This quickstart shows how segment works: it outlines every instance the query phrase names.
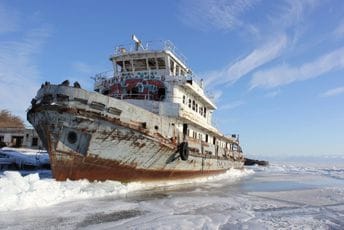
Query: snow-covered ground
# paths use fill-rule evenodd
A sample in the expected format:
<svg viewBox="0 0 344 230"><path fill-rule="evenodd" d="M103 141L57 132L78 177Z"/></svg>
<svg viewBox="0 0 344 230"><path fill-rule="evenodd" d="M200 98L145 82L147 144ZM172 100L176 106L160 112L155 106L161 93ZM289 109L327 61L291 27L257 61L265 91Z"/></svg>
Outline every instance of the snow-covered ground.
<svg viewBox="0 0 344 230"><path fill-rule="evenodd" d="M91 183L87 181L74 181L58 182L50 178L41 178L38 173L23 176L17 172L4 172L0 177L0 228L13 229L73 229L77 228L90 229L268 229L344 229L344 164L336 163L318 165L307 163L274 163L269 167L251 167L243 171L237 170L231 170L224 175L198 180L188 180L175 182L153 183L133 183L123 184L113 181Z"/></svg>

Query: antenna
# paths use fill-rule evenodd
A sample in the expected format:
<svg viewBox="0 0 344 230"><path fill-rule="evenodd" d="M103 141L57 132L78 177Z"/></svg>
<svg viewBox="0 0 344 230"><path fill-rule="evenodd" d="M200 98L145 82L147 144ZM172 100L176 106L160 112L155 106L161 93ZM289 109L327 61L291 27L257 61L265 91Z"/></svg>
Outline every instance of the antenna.
<svg viewBox="0 0 344 230"><path fill-rule="evenodd" d="M139 49L140 46L144 51L144 47L142 45L141 40L138 39L135 35L134 33L132 36L132 39L135 43L135 51L138 51Z"/></svg>

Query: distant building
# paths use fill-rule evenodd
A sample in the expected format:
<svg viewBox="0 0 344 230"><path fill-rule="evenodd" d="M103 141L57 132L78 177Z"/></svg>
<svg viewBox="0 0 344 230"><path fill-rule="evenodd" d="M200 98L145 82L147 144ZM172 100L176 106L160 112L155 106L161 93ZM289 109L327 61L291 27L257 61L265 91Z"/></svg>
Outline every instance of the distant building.
<svg viewBox="0 0 344 230"><path fill-rule="evenodd" d="M42 149L43 147L42 143L34 129L24 128L0 128L0 143L4 143L6 146L11 147L24 147L29 148Z"/></svg>

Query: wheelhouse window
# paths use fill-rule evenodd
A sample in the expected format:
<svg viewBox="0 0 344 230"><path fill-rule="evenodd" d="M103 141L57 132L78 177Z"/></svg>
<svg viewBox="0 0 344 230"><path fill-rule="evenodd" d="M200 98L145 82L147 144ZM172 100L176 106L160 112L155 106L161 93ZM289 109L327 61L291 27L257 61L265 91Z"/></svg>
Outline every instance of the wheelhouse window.
<svg viewBox="0 0 344 230"><path fill-rule="evenodd" d="M186 102L186 97L187 96L183 95L183 104L187 103Z"/></svg>
<svg viewBox="0 0 344 230"><path fill-rule="evenodd" d="M206 112L207 112L206 108L204 108L204 116L206 119Z"/></svg>
<svg viewBox="0 0 344 230"><path fill-rule="evenodd" d="M134 59L133 62L135 71L140 71L147 70L147 68L146 59Z"/></svg>
<svg viewBox="0 0 344 230"><path fill-rule="evenodd" d="M165 60L162 58L157 58L158 66L159 69L166 69L166 67Z"/></svg>
<svg viewBox="0 0 344 230"><path fill-rule="evenodd" d="M154 70L157 69L157 62L155 58L148 58L148 66L150 70Z"/></svg>
<svg viewBox="0 0 344 230"><path fill-rule="evenodd" d="M116 64L116 68L117 72L123 72L123 61L117 61Z"/></svg>
<svg viewBox="0 0 344 230"><path fill-rule="evenodd" d="M191 108L191 99L189 99L188 107Z"/></svg>
<svg viewBox="0 0 344 230"><path fill-rule="evenodd" d="M193 99L192 104L192 108L195 112L195 101Z"/></svg>
<svg viewBox="0 0 344 230"><path fill-rule="evenodd" d="M131 72L132 70L132 65L131 60L125 60L124 63L124 71L127 72Z"/></svg>
<svg viewBox="0 0 344 230"><path fill-rule="evenodd" d="M174 72L175 64L173 60L170 60L170 71L172 75L176 74Z"/></svg>
<svg viewBox="0 0 344 230"><path fill-rule="evenodd" d="M233 152L234 151L238 151L238 145L237 144L233 144L232 147Z"/></svg>

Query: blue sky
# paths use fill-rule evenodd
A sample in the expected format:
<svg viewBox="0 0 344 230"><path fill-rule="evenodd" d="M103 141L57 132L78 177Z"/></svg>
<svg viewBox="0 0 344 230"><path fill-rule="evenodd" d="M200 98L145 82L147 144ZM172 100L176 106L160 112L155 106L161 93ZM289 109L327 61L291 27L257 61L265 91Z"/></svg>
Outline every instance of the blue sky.
<svg viewBox="0 0 344 230"><path fill-rule="evenodd" d="M239 133L241 142L246 153L262 155L301 155L344 154L344 2L340 0L300 0L258 1L253 0L229 1L218 0L140 1L34 1L0 0L0 108L9 110L25 118L25 111L41 83L47 80L54 83L59 83L65 79L78 80L84 88L92 89L92 74L112 69L108 58L116 45L131 42L130 37L134 32L142 41L161 40L171 40L186 57L189 65L199 77L205 79L209 90L214 94L219 108L215 115L214 122L225 134Z"/></svg>

